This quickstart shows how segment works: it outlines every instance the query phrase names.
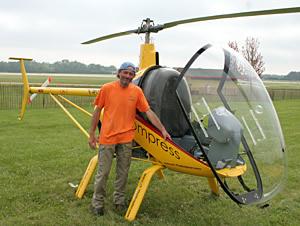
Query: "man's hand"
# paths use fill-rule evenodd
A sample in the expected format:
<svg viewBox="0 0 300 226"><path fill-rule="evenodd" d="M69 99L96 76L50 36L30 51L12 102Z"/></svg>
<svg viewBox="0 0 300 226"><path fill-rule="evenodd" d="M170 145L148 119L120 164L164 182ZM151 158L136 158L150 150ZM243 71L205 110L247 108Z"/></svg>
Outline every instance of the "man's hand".
<svg viewBox="0 0 300 226"><path fill-rule="evenodd" d="M97 139L96 139L94 134L92 135L90 135L89 140L88 142L91 149L96 149L97 143Z"/></svg>
<svg viewBox="0 0 300 226"><path fill-rule="evenodd" d="M97 125L99 121L100 111L101 113L101 108L97 107L96 107L93 114L91 122L90 130L89 131L89 138L88 142L91 149L96 149L97 145L97 139L95 137L95 132Z"/></svg>
<svg viewBox="0 0 300 226"><path fill-rule="evenodd" d="M166 141L167 137L168 139L172 140L170 135L165 129L165 128L161 131L163 136Z"/></svg>

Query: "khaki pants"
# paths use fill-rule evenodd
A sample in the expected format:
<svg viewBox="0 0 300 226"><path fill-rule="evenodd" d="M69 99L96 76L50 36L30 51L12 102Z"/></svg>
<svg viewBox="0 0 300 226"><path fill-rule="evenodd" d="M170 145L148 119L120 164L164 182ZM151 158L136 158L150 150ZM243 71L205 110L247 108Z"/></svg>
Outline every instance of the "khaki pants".
<svg viewBox="0 0 300 226"><path fill-rule="evenodd" d="M116 153L116 169L115 190L113 196L113 200L114 204L120 204L125 205L125 190L128 176L128 172L130 167L132 152L132 142L124 144L106 145L100 145L98 158L99 162L98 170L95 178L94 191L92 202L92 206L95 208L104 207L104 201L106 194L106 187L107 181L110 171L114 153Z"/></svg>

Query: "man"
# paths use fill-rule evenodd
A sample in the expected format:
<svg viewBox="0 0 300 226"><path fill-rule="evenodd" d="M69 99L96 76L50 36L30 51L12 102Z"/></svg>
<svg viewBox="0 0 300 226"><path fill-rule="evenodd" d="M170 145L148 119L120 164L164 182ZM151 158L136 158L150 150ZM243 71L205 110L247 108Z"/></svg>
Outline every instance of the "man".
<svg viewBox="0 0 300 226"><path fill-rule="evenodd" d="M140 87L133 84L131 82L135 75L135 66L129 62L125 62L120 67L117 74L119 80L103 85L95 100L95 110L93 114L89 135L90 135L89 142L90 147L96 149L96 142L95 131L98 123L101 110L104 108L104 112L101 129L99 137L99 143L100 145L98 159L99 157L99 165L95 180L95 184L91 207L93 213L100 216L104 214L104 200L106 193L106 183L110 171L114 153L116 153L116 171L115 190L113 196L113 202L117 211L125 210L125 191L131 159L131 154L132 142L135 133L134 122L137 108L141 112L145 112L148 118L162 133L164 139L172 139L154 112L150 108L148 103Z"/></svg>

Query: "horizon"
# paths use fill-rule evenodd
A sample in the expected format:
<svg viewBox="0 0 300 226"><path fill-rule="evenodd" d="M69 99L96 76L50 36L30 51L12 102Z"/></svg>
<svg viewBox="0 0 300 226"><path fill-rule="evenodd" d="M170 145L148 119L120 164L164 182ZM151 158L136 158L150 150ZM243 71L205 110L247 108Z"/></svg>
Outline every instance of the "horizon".
<svg viewBox="0 0 300 226"><path fill-rule="evenodd" d="M78 63L83 64L87 66L94 64L95 65L99 65L105 67L115 67L117 70L118 66L114 65L106 65L94 63L86 64L77 60L73 60L65 59L54 61L53 63L49 62L40 62L34 60L34 59L30 62L35 62L41 64L45 63L48 64L54 64L58 62L69 61L67 62L74 63ZM300 69L299 71L294 70L290 70L287 74L271 73L264 73L261 75L272 75L283 76L287 76L288 74L293 72L300 73ZM54 72L26 72L29 74L37 74L39 73L50 74ZM1 62L8 63L12 62L19 63L18 61L13 60L9 60L7 61L0 61L1 64ZM71 73L53 73L55 74L86 74L84 73L75 73L71 72ZM0 70L0 74L6 73L13 74L20 73L18 72L1 72ZM180 67L175 66L169 68L178 69L182 68L184 67ZM200 69L209 70L209 68L208 68L202 68ZM90 74L96 74L98 73L87 73ZM25 68L26 66L26 61L25 63ZM98 74L100 75L102 74L100 73ZM108 73L107 75L109 75Z"/></svg>

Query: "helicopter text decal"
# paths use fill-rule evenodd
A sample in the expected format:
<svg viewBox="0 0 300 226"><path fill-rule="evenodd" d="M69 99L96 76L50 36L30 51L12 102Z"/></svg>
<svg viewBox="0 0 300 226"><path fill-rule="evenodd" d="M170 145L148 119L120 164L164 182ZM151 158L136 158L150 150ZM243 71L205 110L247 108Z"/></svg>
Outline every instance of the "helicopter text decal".
<svg viewBox="0 0 300 226"><path fill-rule="evenodd" d="M179 160L180 158L179 152L161 137L159 136L154 132L150 129L144 126L141 122L137 121L135 123L135 133L136 131L135 139L138 143L144 147L147 151L155 156L156 155L152 152L156 152L158 147L159 148L158 150L162 151Z"/></svg>

